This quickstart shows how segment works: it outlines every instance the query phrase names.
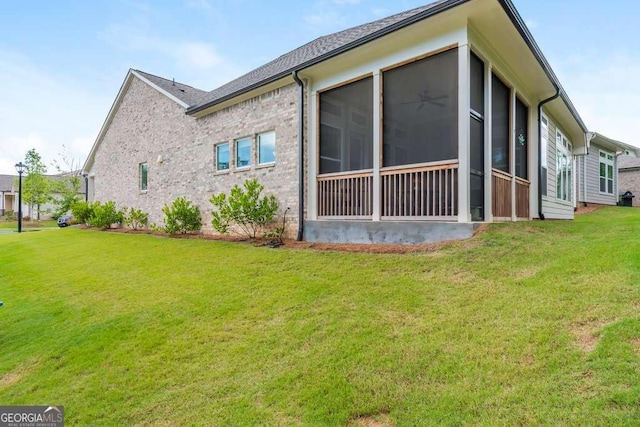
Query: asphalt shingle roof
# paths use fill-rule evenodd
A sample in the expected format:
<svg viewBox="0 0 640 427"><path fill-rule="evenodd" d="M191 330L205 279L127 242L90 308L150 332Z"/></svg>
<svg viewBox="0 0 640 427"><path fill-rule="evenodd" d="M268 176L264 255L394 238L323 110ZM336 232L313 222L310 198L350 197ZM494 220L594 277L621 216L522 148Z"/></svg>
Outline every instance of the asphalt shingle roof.
<svg viewBox="0 0 640 427"><path fill-rule="evenodd" d="M135 71L159 87L190 106L198 105L198 100L202 98L207 92L190 86L138 70L133 70Z"/></svg>
<svg viewBox="0 0 640 427"><path fill-rule="evenodd" d="M379 20L321 37L302 46L222 86L207 93L199 99L198 107L215 103L224 98L266 81L279 75L291 72L300 66L374 34L437 6L447 0L440 0L433 3L387 17Z"/></svg>
<svg viewBox="0 0 640 427"><path fill-rule="evenodd" d="M15 177L11 175L0 175L0 191L5 191L5 192L14 190L13 189L14 179Z"/></svg>
<svg viewBox="0 0 640 427"><path fill-rule="evenodd" d="M621 169L636 168L640 168L640 158L635 157L626 155L622 155L618 157L618 168Z"/></svg>

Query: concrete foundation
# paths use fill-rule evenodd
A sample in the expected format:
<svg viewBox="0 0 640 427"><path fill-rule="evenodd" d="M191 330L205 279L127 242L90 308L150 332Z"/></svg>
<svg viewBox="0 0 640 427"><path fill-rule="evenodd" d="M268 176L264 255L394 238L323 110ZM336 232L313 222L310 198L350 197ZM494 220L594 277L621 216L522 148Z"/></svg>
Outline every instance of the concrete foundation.
<svg viewBox="0 0 640 427"><path fill-rule="evenodd" d="M350 243L373 244L381 243L390 244L418 244L433 243L450 240L466 239L472 237L474 230L481 224L467 223L400 221L383 221L379 222L365 221L305 221L304 240L311 242L334 243Z"/></svg>

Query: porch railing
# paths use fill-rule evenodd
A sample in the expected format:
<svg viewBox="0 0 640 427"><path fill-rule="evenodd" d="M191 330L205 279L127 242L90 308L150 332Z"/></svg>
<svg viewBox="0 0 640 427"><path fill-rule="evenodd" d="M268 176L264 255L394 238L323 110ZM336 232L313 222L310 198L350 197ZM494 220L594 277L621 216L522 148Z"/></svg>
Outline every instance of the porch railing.
<svg viewBox="0 0 640 427"><path fill-rule="evenodd" d="M512 213L512 177L510 174L494 169L492 171L492 196L493 200L492 203L493 217L498 218L511 219Z"/></svg>
<svg viewBox="0 0 640 427"><path fill-rule="evenodd" d="M318 212L318 216L323 217L362 219L371 219L373 212L373 174L371 170L366 171L348 172L322 175L317 177Z"/></svg>
<svg viewBox="0 0 640 427"><path fill-rule="evenodd" d="M457 198L458 174L458 162L440 162L417 166L385 168L381 171L382 202L381 211L381 217L388 218L450 220L457 220L458 208Z"/></svg>
<svg viewBox="0 0 640 427"><path fill-rule="evenodd" d="M520 178L516 178L516 214L517 218L524 218L528 219L530 216L530 182L526 180Z"/></svg>

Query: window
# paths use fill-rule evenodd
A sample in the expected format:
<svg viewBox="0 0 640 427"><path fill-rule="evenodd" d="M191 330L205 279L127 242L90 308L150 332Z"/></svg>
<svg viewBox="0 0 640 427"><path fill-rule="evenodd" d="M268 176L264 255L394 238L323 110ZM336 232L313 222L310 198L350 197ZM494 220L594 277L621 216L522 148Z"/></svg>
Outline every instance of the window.
<svg viewBox="0 0 640 427"><path fill-rule="evenodd" d="M573 194L573 176L572 145L560 131L557 131L556 136L557 184L557 192L556 199L571 202Z"/></svg>
<svg viewBox="0 0 640 427"><path fill-rule="evenodd" d="M510 142L510 116L511 98L510 89L493 73L492 78L492 167L501 171L510 173L510 152L509 148Z"/></svg>
<svg viewBox="0 0 640 427"><path fill-rule="evenodd" d="M319 172L321 174L368 169L373 168L373 77L364 79L329 90L320 93L320 136L319 153L320 157Z"/></svg>
<svg viewBox="0 0 640 427"><path fill-rule="evenodd" d="M547 196L547 187L548 155L548 120L545 116L541 116L541 150L540 154L541 158L541 188L543 196Z"/></svg>
<svg viewBox="0 0 640 427"><path fill-rule="evenodd" d="M236 141L236 168L242 168L251 166L251 138L243 138Z"/></svg>
<svg viewBox="0 0 640 427"><path fill-rule="evenodd" d="M384 167L457 159L458 155L458 49L453 49L383 72L383 163Z"/></svg>
<svg viewBox="0 0 640 427"><path fill-rule="evenodd" d="M276 141L275 132L271 131L272 132L266 132L258 135L258 164L269 164L275 162L276 154Z"/></svg>
<svg viewBox="0 0 640 427"><path fill-rule="evenodd" d="M610 153L603 151L599 151L600 185L600 192L604 194L613 195L614 193L614 155Z"/></svg>
<svg viewBox="0 0 640 427"><path fill-rule="evenodd" d="M516 113L515 122L516 126L515 155L515 173L518 178L528 179L528 118L529 112L528 108L520 99L516 98Z"/></svg>
<svg viewBox="0 0 640 427"><path fill-rule="evenodd" d="M229 143L224 143L216 145L216 171L224 171L229 169L230 162Z"/></svg>
<svg viewBox="0 0 640 427"><path fill-rule="evenodd" d="M149 163L146 162L139 164L139 187L141 191L145 191L148 190L148 164Z"/></svg>

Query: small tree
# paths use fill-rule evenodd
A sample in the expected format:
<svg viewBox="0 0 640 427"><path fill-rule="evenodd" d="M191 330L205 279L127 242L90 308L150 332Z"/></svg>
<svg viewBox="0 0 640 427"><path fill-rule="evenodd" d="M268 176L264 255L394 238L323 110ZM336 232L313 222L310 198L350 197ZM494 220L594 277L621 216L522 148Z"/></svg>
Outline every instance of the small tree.
<svg viewBox="0 0 640 427"><path fill-rule="evenodd" d="M232 188L228 197L223 192L217 195L213 195L210 201L218 211L212 213L212 224L215 230L221 233L227 233L231 230L233 226L237 226L243 233L250 238L255 238L258 230L274 220L278 208L278 204L274 195L260 197L262 190L265 188L255 178L250 180L246 180L243 184L244 189L236 185Z"/></svg>
<svg viewBox="0 0 640 427"><path fill-rule="evenodd" d="M197 232L201 230L202 226L202 219L200 209L189 201L184 197L179 197L169 206L165 204L162 210L165 216L165 231L170 234L178 234L176 233L186 234L190 232Z"/></svg>
<svg viewBox="0 0 640 427"><path fill-rule="evenodd" d="M23 181L22 196L25 203L29 205L32 222L34 218L34 207L37 207L37 217L39 220L40 212L40 207L51 199L52 183L50 179L45 175L48 169L35 149L31 149L26 154L24 163L25 165L26 175Z"/></svg>
<svg viewBox="0 0 640 427"><path fill-rule="evenodd" d="M84 183L79 171L78 163L66 153L66 148L63 144L63 152L59 154L61 161L54 160L53 164L60 176L60 180L53 182L52 190L61 195L53 200L55 208L52 214L53 218L56 219L68 212L75 203L82 200L80 193Z"/></svg>
<svg viewBox="0 0 640 427"><path fill-rule="evenodd" d="M145 228L148 226L149 219L148 214L143 212L142 210L131 207L129 211L126 213L124 221L126 225L134 230Z"/></svg>

